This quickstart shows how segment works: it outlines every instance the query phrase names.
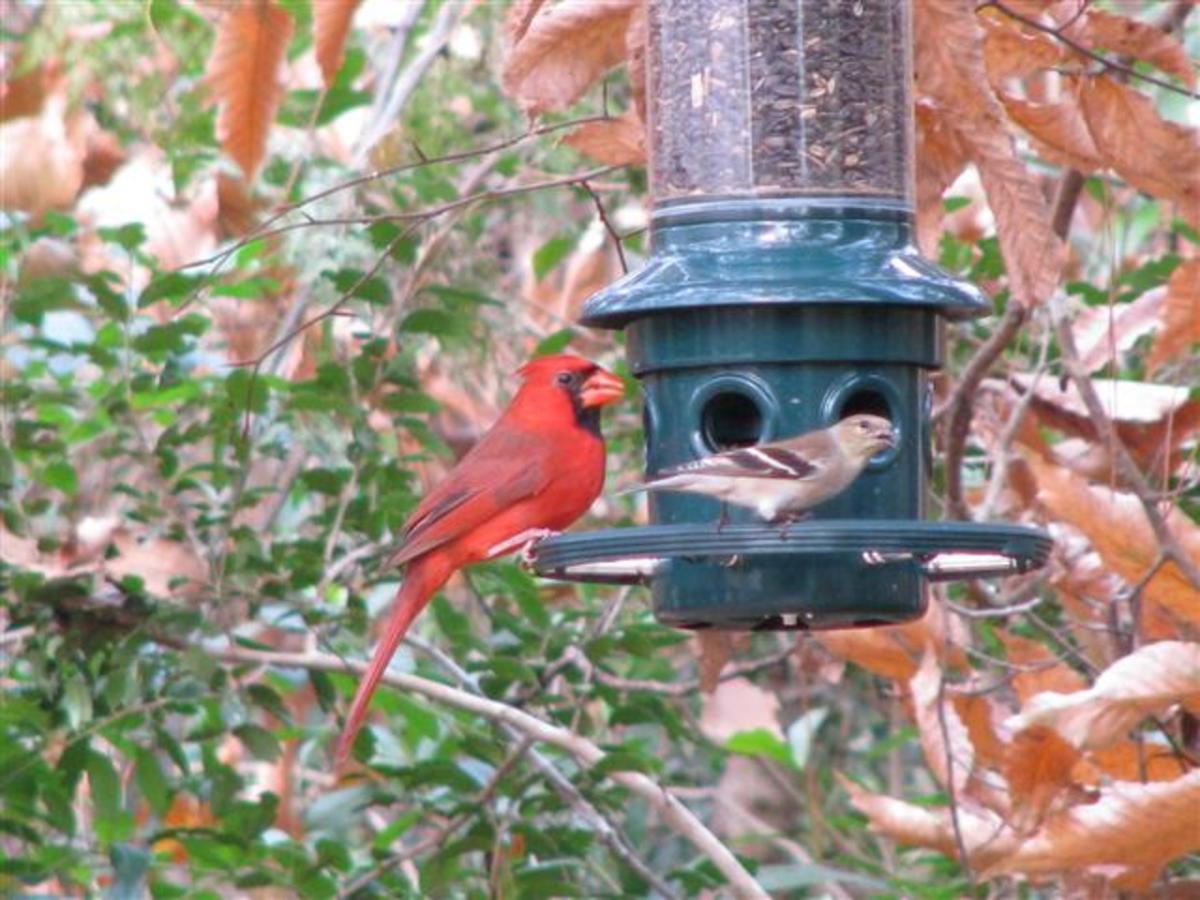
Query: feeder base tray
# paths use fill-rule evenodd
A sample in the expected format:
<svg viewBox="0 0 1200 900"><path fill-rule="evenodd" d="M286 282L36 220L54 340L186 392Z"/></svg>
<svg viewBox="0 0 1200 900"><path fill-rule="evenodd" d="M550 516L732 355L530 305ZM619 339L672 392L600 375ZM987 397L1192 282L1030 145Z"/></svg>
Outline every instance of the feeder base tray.
<svg viewBox="0 0 1200 900"><path fill-rule="evenodd" d="M892 624L917 618L925 609L925 585L929 582L1020 574L1044 565L1053 543L1048 535L1037 529L1019 525L899 520L814 520L786 526L693 524L643 527L554 536L536 545L531 562L538 575L565 580L649 585L654 592L656 617L676 627L748 630L820 629Z"/></svg>

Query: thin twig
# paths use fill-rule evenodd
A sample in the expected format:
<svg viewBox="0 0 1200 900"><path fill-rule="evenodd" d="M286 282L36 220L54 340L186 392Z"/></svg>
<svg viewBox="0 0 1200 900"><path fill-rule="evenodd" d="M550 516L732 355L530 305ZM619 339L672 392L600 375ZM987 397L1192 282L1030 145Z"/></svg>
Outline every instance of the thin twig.
<svg viewBox="0 0 1200 900"><path fill-rule="evenodd" d="M388 672L381 682L399 690L422 695L428 698L515 728L535 740L560 748L574 757L582 767L591 769L606 758L605 752L587 739L516 708L454 687L409 674ZM630 771L613 771L606 776L639 797L658 813L670 828L693 844L727 879L735 896L768 900L768 896L730 850L667 788L642 773ZM367 668L364 663L344 661L328 654L265 651L239 647L211 652L212 657L225 662L344 673L362 676Z"/></svg>
<svg viewBox="0 0 1200 900"><path fill-rule="evenodd" d="M1106 68L1160 87L1164 89L1192 99L1200 99L1200 93L1188 90L1163 79L1138 71L1132 67L1091 49L1074 39L1063 34L1059 27L1047 25L1014 10L999 0L989 0L976 8L977 12L989 8L994 8L1008 17L1044 34L1050 35L1076 52L1101 64Z"/></svg>
<svg viewBox="0 0 1200 900"><path fill-rule="evenodd" d="M622 243L622 238L615 228L608 215L600 197L587 180L583 180L580 184L590 197L597 210L598 215L604 227L608 233L616 250L623 273L627 275L629 270Z"/></svg>
<svg viewBox="0 0 1200 900"><path fill-rule="evenodd" d="M950 809L952 826L957 850L969 884L971 894L975 894L975 879L968 854L959 816L957 796L957 789L954 782L954 767L953 750L945 708L945 678L939 676L936 709L943 745L945 749L946 787ZM944 655L949 657L949 640L948 633Z"/></svg>
<svg viewBox="0 0 1200 900"><path fill-rule="evenodd" d="M976 391L993 364L1003 353L1023 325L1028 315L1027 308L1011 299L999 324L967 364L951 396L934 416L934 420L948 414L949 420L945 430L945 453L946 495L948 511L956 518L969 520L971 515L963 494L962 463L973 412L973 402Z"/></svg>

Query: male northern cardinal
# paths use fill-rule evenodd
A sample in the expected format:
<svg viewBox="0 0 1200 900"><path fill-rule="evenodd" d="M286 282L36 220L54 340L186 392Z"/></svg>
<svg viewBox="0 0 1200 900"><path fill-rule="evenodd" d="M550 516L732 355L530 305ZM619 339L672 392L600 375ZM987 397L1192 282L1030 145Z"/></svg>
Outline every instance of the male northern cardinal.
<svg viewBox="0 0 1200 900"><path fill-rule="evenodd" d="M605 448L600 429L600 408L623 397L624 385L616 376L586 360L570 355L555 355L532 360L517 372L524 381L500 418L433 491L424 498L406 524L401 545L388 564L408 564L403 582L396 596L385 631L354 698L334 754L339 766L346 758L366 716L368 704L388 664L409 626L451 574L464 566L512 552L553 531L563 530L580 517L600 494L605 477Z"/></svg>
<svg viewBox="0 0 1200 900"><path fill-rule="evenodd" d="M645 483L627 491L660 490L700 493L722 500L722 522L725 503L752 508L767 522L790 522L800 518L810 508L840 493L858 477L872 456L895 445L895 436L889 420L874 415L856 414L843 419L831 427L773 443L731 450L662 471Z"/></svg>

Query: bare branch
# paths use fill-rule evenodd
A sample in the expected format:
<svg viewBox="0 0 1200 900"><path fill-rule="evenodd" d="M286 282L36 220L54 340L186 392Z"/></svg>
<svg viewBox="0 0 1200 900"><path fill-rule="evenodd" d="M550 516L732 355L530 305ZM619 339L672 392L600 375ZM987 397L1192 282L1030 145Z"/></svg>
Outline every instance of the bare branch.
<svg viewBox="0 0 1200 900"><path fill-rule="evenodd" d="M454 687L409 674L388 672L382 682L399 690L420 694L431 699L517 729L534 740L560 748L573 756L580 765L591 769L607 757L603 750L582 736L544 721L524 711ZM666 788L640 772L614 771L607 776L638 796L660 815L665 823L690 842L719 869L728 881L736 896L768 900L768 895L726 846ZM343 661L328 654L272 652L238 647L213 652L212 657L228 663L262 665L348 673L361 676L365 672L366 664Z"/></svg>

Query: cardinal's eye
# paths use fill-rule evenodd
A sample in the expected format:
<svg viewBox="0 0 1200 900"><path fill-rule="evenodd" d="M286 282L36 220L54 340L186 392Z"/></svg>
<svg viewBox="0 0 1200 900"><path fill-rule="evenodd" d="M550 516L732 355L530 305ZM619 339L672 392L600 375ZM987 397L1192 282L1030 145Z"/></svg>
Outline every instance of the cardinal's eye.
<svg viewBox="0 0 1200 900"><path fill-rule="evenodd" d="M556 378L556 382L561 385L571 385L575 379L574 373L565 371L557 374Z"/></svg>

